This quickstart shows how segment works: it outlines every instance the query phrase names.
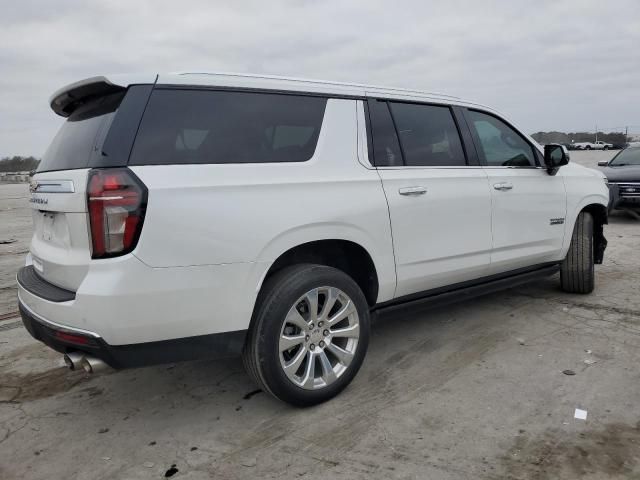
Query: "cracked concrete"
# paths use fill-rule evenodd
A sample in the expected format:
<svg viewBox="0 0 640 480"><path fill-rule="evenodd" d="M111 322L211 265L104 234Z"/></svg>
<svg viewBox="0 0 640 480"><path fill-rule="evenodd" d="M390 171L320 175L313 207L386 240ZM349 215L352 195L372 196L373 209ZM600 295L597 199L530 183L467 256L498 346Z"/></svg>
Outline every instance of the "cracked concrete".
<svg viewBox="0 0 640 480"><path fill-rule="evenodd" d="M23 328L0 329L0 479L52 479L162 478L172 472L175 479L248 478L558 479L640 478L640 294L640 221L624 213L615 213L606 231L609 242L604 264L596 268L596 291L588 297L561 293L556 277L444 308L397 312L375 320L369 353L357 378L341 396L326 404L303 410L289 407L256 390L237 359L214 362L196 362L109 373L92 377L62 369L59 355L31 339ZM24 185L1 185L0 190L0 240L10 236L16 243L0 245L0 326L17 320L3 315L16 311L14 275L27 249L31 226ZM608 152L572 152L573 160L593 165ZM586 421L573 419L575 407L589 411ZM565 368L577 372L573 377L562 374Z"/></svg>

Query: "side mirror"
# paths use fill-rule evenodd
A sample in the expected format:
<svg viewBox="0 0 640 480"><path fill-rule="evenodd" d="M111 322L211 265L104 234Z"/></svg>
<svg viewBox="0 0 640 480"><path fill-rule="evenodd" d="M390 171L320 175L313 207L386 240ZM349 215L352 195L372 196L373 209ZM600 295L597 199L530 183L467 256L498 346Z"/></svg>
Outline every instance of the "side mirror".
<svg viewBox="0 0 640 480"><path fill-rule="evenodd" d="M598 161L598 166L601 167L607 167L609 164L609 162L605 160L606 161Z"/></svg>
<svg viewBox="0 0 640 480"><path fill-rule="evenodd" d="M559 144L548 144L544 146L544 160L547 170L550 175L554 175L560 167L569 163L570 155L564 146Z"/></svg>

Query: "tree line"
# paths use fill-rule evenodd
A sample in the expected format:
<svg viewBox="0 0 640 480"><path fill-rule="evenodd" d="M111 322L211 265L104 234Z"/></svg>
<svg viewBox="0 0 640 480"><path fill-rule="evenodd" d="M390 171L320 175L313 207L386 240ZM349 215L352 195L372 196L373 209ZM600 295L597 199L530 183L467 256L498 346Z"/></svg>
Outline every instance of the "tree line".
<svg viewBox="0 0 640 480"><path fill-rule="evenodd" d="M570 144L576 142L594 142L596 139L596 134L592 132L575 132L569 133L554 131L548 132L537 132L531 135L538 143L543 144L555 143L566 144ZM616 145L621 146L625 145L628 141L627 136L622 132L611 132L611 133L597 132L597 140Z"/></svg>
<svg viewBox="0 0 640 480"><path fill-rule="evenodd" d="M14 156L12 157L5 157L0 159L0 172L23 172L35 170L40 162L40 160L32 156L25 157L23 156Z"/></svg>

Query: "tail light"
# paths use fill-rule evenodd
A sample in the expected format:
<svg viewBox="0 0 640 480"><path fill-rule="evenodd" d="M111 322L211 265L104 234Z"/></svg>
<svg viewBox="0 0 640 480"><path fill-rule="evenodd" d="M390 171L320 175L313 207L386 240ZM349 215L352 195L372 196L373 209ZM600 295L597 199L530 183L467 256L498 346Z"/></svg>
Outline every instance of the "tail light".
<svg viewBox="0 0 640 480"><path fill-rule="evenodd" d="M116 169L92 170L89 175L87 195L92 245L92 258L103 258L121 255L131 252L136 246L142 227L146 208L147 190L143 183L128 169Z"/></svg>

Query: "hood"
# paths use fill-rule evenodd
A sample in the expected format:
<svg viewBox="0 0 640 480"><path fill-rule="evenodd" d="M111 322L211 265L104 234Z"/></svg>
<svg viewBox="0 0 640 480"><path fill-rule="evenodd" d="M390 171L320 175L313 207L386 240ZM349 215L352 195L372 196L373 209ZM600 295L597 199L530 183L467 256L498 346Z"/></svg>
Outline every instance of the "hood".
<svg viewBox="0 0 640 480"><path fill-rule="evenodd" d="M630 166L612 167L603 167L599 169L605 174L609 182L631 182L640 181L640 165L628 165Z"/></svg>

